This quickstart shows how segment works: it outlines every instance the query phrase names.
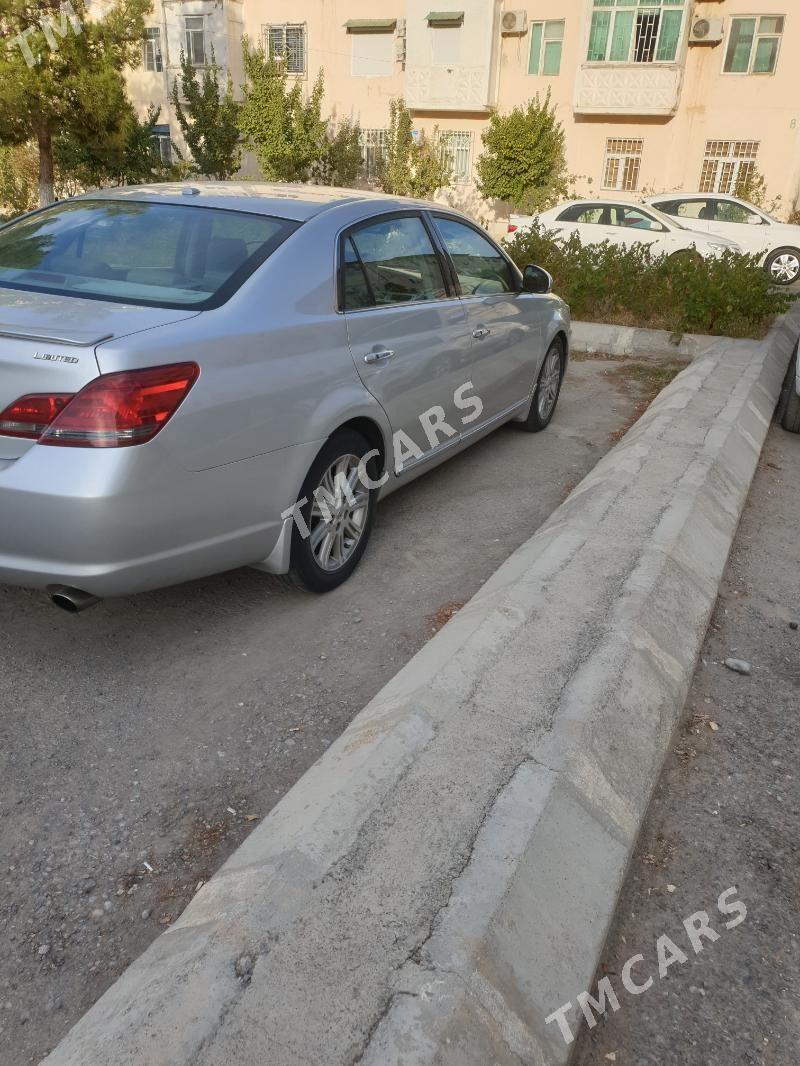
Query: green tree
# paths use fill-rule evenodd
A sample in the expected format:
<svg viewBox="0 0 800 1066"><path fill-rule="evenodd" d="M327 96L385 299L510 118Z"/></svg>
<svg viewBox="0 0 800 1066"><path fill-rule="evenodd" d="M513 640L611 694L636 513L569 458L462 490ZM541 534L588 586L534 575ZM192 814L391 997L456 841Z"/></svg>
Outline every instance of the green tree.
<svg viewBox="0 0 800 1066"><path fill-rule="evenodd" d="M238 171L241 161L241 150L239 146L238 104L234 101L232 80L229 75L224 90L220 89L220 73L212 49L210 66L206 67L199 79L197 71L187 59L182 50L180 56L180 94L177 77L172 88L172 99L177 118L194 161L194 168L197 173L220 180L227 179Z"/></svg>
<svg viewBox="0 0 800 1066"><path fill-rule="evenodd" d="M0 55L0 141L12 146L34 141L38 151L39 203L46 204L53 200L54 164L54 141L58 135L68 136L100 153L109 140L114 141L127 112L122 68L138 59L146 12L150 9L151 0L116 0L102 18L87 18L87 0L75 0L70 4L54 0L41 0L34 4L24 0L0 0L0 20L6 43Z"/></svg>
<svg viewBox="0 0 800 1066"><path fill-rule="evenodd" d="M563 127L557 119L549 89L543 101L537 95L524 106L518 106L506 115L493 114L482 138L484 150L477 162L478 190L483 198L504 200L515 210L526 213L536 213L566 197L569 178L566 169L564 149L565 139Z"/></svg>
<svg viewBox="0 0 800 1066"><path fill-rule="evenodd" d="M14 146L0 146L0 220L5 220L33 209L36 205L38 197L38 159L35 147L31 143Z"/></svg>
<svg viewBox="0 0 800 1066"><path fill-rule="evenodd" d="M247 144L254 152L263 175L268 180L298 182L308 181L324 164L329 152L328 123L322 118L321 107L324 90L323 71L319 72L308 98L304 100L301 84L295 80L289 88L285 65L280 59L266 53L263 47L251 48L246 36L243 43L243 57L246 82L243 88L243 100L239 114L239 126Z"/></svg>
<svg viewBox="0 0 800 1066"><path fill-rule="evenodd" d="M325 155L312 170L312 180L320 184L348 187L354 185L363 159L361 144L361 131L358 123L345 118L337 127L328 129Z"/></svg>
<svg viewBox="0 0 800 1066"><path fill-rule="evenodd" d="M378 166L378 184L386 194L430 198L438 189L448 187L451 182L449 165L436 144L436 130L431 141L423 131L415 141L410 113L401 99L392 99L390 103L390 122L383 155Z"/></svg>

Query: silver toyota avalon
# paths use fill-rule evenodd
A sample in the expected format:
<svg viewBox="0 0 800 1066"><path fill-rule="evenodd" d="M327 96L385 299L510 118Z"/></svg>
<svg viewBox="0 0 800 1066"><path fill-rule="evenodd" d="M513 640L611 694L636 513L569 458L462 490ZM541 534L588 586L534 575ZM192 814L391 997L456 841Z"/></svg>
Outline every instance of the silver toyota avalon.
<svg viewBox="0 0 800 1066"><path fill-rule="evenodd" d="M438 205L361 192L308 186L206 183L136 187L96 192L36 211L0 229L0 582L46 589L58 605L76 611L100 598L146 590L245 565L285 575L317 593L335 588L353 572L366 548L378 500L511 419L530 431L542 430L553 417L569 351L569 317L546 272L531 264L522 274L485 232L463 215Z"/></svg>

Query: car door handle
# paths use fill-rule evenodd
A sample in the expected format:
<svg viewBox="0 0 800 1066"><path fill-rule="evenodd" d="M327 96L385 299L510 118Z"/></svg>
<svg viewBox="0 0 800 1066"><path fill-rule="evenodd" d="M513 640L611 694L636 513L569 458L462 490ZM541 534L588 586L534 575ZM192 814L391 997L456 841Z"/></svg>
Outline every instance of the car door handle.
<svg viewBox="0 0 800 1066"><path fill-rule="evenodd" d="M395 354L393 350L383 350L379 351L373 351L364 356L364 363L371 365L387 361L392 358Z"/></svg>
<svg viewBox="0 0 800 1066"><path fill-rule="evenodd" d="M473 330L472 335L474 338L479 339L483 338L489 335L491 331L489 328L480 328Z"/></svg>

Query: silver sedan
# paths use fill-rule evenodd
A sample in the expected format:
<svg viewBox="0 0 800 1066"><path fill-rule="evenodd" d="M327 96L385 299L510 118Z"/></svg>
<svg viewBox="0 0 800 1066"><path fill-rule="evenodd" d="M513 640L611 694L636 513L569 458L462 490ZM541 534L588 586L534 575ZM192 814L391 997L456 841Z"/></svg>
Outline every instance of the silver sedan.
<svg viewBox="0 0 800 1066"><path fill-rule="evenodd" d="M74 612L102 598L150 589L245 565L292 577L312 591L330 591L353 573L367 545L377 501L511 419L530 431L542 430L553 417L569 352L569 309L551 290L550 276L532 264L521 273L489 236L466 217L437 205L360 192L306 186L211 183L130 188L96 192L34 212L0 229L0 582L47 589L55 603Z"/></svg>

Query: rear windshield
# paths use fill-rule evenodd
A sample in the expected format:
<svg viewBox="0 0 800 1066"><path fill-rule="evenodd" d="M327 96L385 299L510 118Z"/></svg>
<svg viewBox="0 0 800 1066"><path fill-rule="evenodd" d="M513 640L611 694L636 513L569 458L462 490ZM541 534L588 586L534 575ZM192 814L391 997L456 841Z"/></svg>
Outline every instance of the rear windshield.
<svg viewBox="0 0 800 1066"><path fill-rule="evenodd" d="M296 222L258 214L184 205L105 200L79 200L56 205L0 229L0 287L156 306L202 309L219 305L299 226Z"/></svg>

